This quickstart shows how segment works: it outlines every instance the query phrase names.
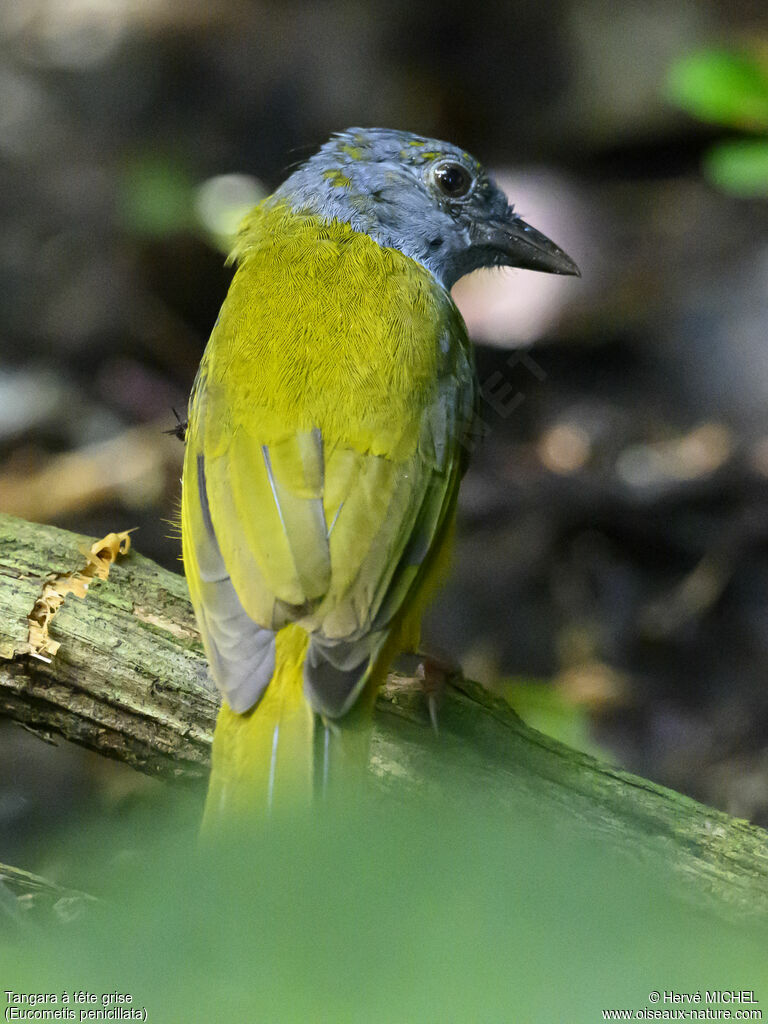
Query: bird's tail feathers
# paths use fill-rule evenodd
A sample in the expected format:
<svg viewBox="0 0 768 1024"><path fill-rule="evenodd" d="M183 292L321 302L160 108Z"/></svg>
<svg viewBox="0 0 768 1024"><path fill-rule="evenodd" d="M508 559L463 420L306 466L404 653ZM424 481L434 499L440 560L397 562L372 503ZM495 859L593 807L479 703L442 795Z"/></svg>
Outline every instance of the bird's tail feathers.
<svg viewBox="0 0 768 1024"><path fill-rule="evenodd" d="M314 715L303 694L303 667L308 638L303 629L292 625L280 630L276 638L275 671L259 703L246 713L235 713L225 702L219 713L214 737L211 773L202 830L204 835L212 835L222 826L266 815L274 806L287 807L308 804L312 797L314 756Z"/></svg>

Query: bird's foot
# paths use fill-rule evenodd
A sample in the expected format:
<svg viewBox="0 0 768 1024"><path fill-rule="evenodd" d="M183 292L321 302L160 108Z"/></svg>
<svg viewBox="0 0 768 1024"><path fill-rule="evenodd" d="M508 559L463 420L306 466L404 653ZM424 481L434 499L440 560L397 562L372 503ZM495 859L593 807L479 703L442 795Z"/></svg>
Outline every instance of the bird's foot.
<svg viewBox="0 0 768 1024"><path fill-rule="evenodd" d="M446 657L438 655L420 653L421 660L417 674L422 681L422 689L425 696L431 724L435 734L439 734L438 719L438 710L444 696L446 687L451 678L461 675L461 667Z"/></svg>

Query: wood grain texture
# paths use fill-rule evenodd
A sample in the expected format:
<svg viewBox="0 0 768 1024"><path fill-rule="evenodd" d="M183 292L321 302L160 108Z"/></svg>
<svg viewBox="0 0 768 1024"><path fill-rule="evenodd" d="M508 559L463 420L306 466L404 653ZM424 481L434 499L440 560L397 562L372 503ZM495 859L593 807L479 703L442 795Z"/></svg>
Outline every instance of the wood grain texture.
<svg viewBox="0 0 768 1024"><path fill-rule="evenodd" d="M182 576L167 571L133 551L113 565L108 580L94 583L85 599L68 596L51 622L50 633L62 646L49 664L19 653L27 640L27 617L48 574L78 568L92 539L0 515L0 712L43 733L53 732L152 775L179 782L206 777L218 698L208 684L206 666ZM484 801L509 810L511 827L548 829L556 843L558 834L585 833L626 852L628 872L636 862L658 864L679 880L681 892L694 903L712 905L728 916L768 916L768 835L761 829L571 749L527 727L505 702L469 680L457 679L448 686L440 712L440 736L433 735L419 681L392 674L379 696L371 746L370 771L377 784L390 791L417 792L454 803Z"/></svg>

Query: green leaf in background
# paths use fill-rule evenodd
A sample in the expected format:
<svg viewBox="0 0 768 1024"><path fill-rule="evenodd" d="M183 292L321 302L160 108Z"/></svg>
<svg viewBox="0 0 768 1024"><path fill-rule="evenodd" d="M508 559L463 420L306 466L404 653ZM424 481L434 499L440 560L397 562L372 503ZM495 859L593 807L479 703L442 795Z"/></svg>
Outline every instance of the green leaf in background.
<svg viewBox="0 0 768 1024"><path fill-rule="evenodd" d="M584 707L567 698L563 692L549 682L516 679L504 684L502 692L511 706L529 726L570 746L609 761L611 757L592 740L589 715Z"/></svg>
<svg viewBox="0 0 768 1024"><path fill-rule="evenodd" d="M120 219L125 228L133 234L160 238L197 227L194 212L194 183L187 169L175 157L153 153L140 156L129 162L124 171L121 190L118 198Z"/></svg>
<svg viewBox="0 0 768 1024"><path fill-rule="evenodd" d="M704 171L711 182L722 189L740 197L768 197L768 140L756 139L746 139L721 144L710 150L706 155L704 161Z"/></svg>
<svg viewBox="0 0 768 1024"><path fill-rule="evenodd" d="M668 100L699 119L748 130L768 130L768 64L756 56L722 51L705 51L686 56L673 65L668 75L665 90Z"/></svg>

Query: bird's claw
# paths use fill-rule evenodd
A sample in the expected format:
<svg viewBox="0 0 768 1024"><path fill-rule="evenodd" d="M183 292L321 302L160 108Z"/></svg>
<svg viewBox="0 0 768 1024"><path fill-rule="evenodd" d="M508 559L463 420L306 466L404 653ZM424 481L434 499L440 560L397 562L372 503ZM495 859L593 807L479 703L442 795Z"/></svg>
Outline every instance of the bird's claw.
<svg viewBox="0 0 768 1024"><path fill-rule="evenodd" d="M435 735L439 735L438 716L438 709L440 701L450 678L457 675L460 671L457 665L443 658L431 655L423 655L418 673L422 680L422 687L426 700L431 725Z"/></svg>

